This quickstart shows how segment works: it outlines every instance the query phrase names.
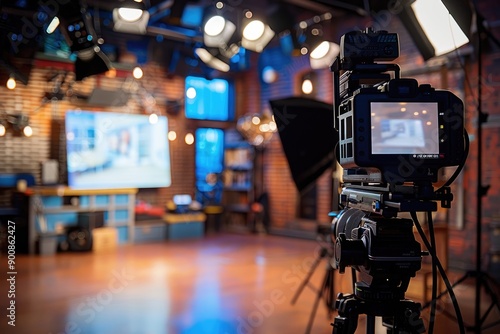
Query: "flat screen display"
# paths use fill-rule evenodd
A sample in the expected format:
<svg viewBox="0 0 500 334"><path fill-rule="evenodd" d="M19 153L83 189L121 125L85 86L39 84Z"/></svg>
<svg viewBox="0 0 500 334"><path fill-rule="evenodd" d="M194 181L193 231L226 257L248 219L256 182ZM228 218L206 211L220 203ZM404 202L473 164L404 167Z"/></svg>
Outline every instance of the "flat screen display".
<svg viewBox="0 0 500 334"><path fill-rule="evenodd" d="M438 104L435 102L371 102L371 132L372 154L410 154L417 155L424 158L437 158L439 155L439 137Z"/></svg>
<svg viewBox="0 0 500 334"><path fill-rule="evenodd" d="M199 77L188 76L185 80L185 114L187 118L204 120L225 121L234 119L233 110L233 105L234 101L231 86L227 80L221 79L215 79L209 80Z"/></svg>
<svg viewBox="0 0 500 334"><path fill-rule="evenodd" d="M149 115L126 114L106 112L68 111L65 120L67 155L68 183L71 188L82 189L137 188L145 188L168 187L171 183L170 158L167 134L168 129L167 118L159 115L156 122L150 122Z"/></svg>

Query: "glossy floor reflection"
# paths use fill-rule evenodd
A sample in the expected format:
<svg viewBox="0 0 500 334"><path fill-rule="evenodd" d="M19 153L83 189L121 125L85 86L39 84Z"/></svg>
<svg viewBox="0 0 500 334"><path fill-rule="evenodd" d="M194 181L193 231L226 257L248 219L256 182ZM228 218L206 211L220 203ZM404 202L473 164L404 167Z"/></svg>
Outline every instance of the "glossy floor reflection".
<svg viewBox="0 0 500 334"><path fill-rule="evenodd" d="M87 334L106 333L156 333L209 334L304 333L315 296L310 289L304 290L295 306L289 303L319 251L318 245L313 241L271 236L222 234L205 238L201 240L122 246L116 251L104 253L67 253L44 257L19 255L16 261L16 328L8 326L5 315L7 304L5 280L2 279L0 305L2 311L0 333L83 333ZM322 302L317 310L312 333L331 333L331 321ZM435 332L458 333L455 323L440 315ZM466 313L470 311L471 289L465 285L458 290L459 298L465 298ZM326 268L323 262L315 272L310 282L318 286L323 278ZM365 333L364 320L360 319L357 333ZM7 258L3 255L1 259L3 269ZM497 333L498 327L490 332ZM494 311L492 317L499 317Z"/></svg>

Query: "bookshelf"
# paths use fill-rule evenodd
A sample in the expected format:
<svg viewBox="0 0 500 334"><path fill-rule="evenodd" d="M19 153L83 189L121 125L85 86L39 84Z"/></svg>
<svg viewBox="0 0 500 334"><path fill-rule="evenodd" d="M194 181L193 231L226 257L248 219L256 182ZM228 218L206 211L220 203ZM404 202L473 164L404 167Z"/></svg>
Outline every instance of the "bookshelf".
<svg viewBox="0 0 500 334"><path fill-rule="evenodd" d="M234 130L227 130L225 135L224 170L223 179L224 183L223 200L225 215L226 226L230 229L235 229L248 230L250 226L250 222L251 216L250 207L254 200L254 148L248 143Z"/></svg>

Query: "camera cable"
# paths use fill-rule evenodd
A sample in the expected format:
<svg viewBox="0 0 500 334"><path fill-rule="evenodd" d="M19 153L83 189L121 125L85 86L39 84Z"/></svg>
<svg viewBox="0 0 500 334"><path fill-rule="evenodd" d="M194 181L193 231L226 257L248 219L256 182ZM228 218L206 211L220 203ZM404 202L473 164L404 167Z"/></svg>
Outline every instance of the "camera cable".
<svg viewBox="0 0 500 334"><path fill-rule="evenodd" d="M438 269L445 284L454 308L460 332L460 334L465 334L465 328L462 315L459 307L458 302L450 282L442 265L437 257L435 249L430 243L425 234L420 224L417 216L415 211L410 212L412 218L421 238L430 254L432 258L434 263ZM434 234L434 230L430 230L430 234ZM430 326L435 321L431 319ZM434 276L433 278L433 290L434 288ZM435 300L433 295L433 305L436 299ZM431 316L433 316L432 311L431 312ZM437 281L437 275L436 278Z"/></svg>
<svg viewBox="0 0 500 334"><path fill-rule="evenodd" d="M444 185L439 188L436 192L438 193L442 191L445 187L449 187L455 180L457 178L464 167L468 156L470 144L468 133L464 127L464 141L465 139L464 156L463 161L459 164L454 172L450 178L446 181Z"/></svg>

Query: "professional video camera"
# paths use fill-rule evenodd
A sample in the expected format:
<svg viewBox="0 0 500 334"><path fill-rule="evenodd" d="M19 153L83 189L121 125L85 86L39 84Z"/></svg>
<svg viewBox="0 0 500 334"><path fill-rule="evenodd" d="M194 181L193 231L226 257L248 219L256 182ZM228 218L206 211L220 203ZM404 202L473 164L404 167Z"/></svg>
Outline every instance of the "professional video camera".
<svg viewBox="0 0 500 334"><path fill-rule="evenodd" d="M347 33L341 38L340 53L332 67L334 78L334 93L335 127L339 133L338 161L343 168L343 188L339 199L343 208L334 219L332 229L335 240L334 262L341 273L348 265L360 274L354 279L354 293L347 295L340 294L336 302L338 315L335 319L333 333L355 333L359 313L367 315L367 332L374 331L375 317L380 316L391 333L422 333L425 329L420 314L420 305L404 297L411 278L420 269L423 252L413 233L413 219L397 218L398 212L409 212L415 217L415 213L437 211L437 200L448 209L453 198L448 183L435 191L434 185L438 180L438 170L443 167L463 165L467 154L462 101L451 92L435 89L427 84L419 85L415 79L401 79L398 64L375 62L395 60L399 55L398 34L368 29Z"/></svg>

